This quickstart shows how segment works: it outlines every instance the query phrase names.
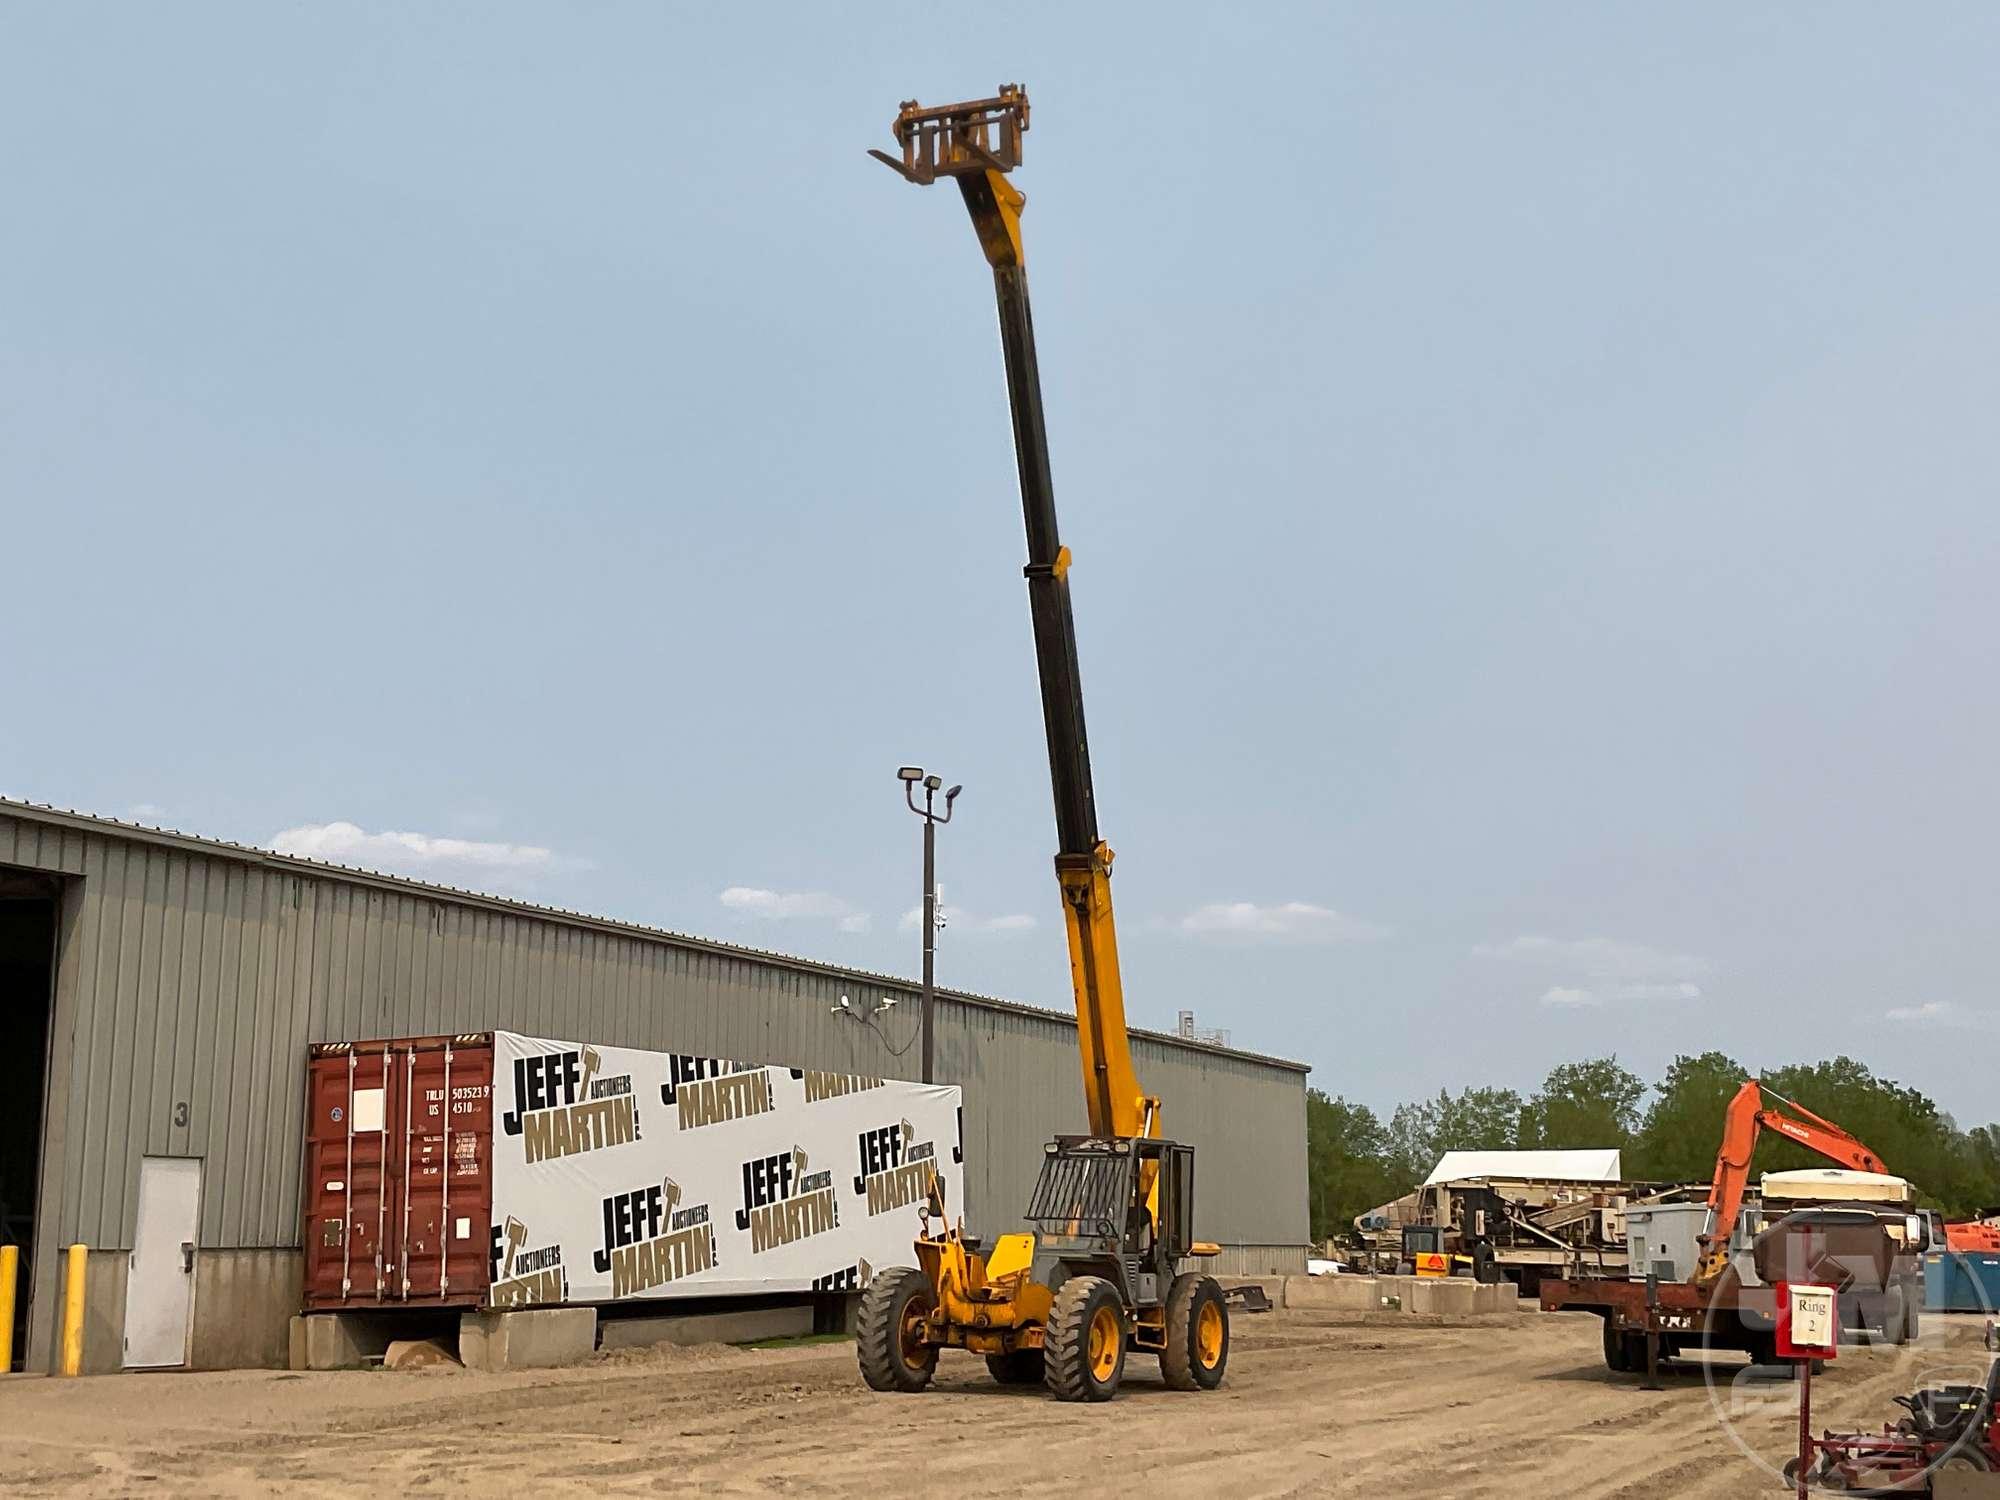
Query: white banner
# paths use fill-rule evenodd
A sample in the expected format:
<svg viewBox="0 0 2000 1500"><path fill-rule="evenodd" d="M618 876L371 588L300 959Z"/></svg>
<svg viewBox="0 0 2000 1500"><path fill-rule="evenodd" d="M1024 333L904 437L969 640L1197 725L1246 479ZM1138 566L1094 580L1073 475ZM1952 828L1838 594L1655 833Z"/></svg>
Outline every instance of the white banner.
<svg viewBox="0 0 2000 1500"><path fill-rule="evenodd" d="M952 1219L962 1211L961 1089L495 1033L494 1040L491 1306L783 1291L860 1289L875 1267L913 1264L912 1244L935 1169Z"/></svg>

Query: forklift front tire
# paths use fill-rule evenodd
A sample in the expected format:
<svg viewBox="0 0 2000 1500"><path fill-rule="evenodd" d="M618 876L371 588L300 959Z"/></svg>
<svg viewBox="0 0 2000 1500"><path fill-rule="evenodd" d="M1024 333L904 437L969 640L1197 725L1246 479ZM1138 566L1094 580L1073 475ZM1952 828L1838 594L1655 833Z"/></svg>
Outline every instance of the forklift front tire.
<svg viewBox="0 0 2000 1500"><path fill-rule="evenodd" d="M1220 1384L1226 1369L1229 1345L1229 1328L1226 1300L1218 1284L1211 1277L1190 1273L1178 1277L1172 1285L1166 1308L1165 1344L1159 1359L1164 1380L1169 1388L1177 1390L1213 1389Z"/></svg>
<svg viewBox="0 0 2000 1500"><path fill-rule="evenodd" d="M1045 1383L1055 1398L1067 1401L1108 1401L1116 1394L1122 1375L1125 1353L1124 1311L1117 1289L1105 1278L1079 1274L1065 1281L1055 1296L1046 1325L1044 1349Z"/></svg>
<svg viewBox="0 0 2000 1500"><path fill-rule="evenodd" d="M857 1316L856 1342L859 1367L868 1386L877 1391L919 1392L930 1384L937 1360L937 1349L924 1341L925 1321L935 1305L934 1293L926 1275L917 1268L897 1268L878 1273L864 1290Z"/></svg>

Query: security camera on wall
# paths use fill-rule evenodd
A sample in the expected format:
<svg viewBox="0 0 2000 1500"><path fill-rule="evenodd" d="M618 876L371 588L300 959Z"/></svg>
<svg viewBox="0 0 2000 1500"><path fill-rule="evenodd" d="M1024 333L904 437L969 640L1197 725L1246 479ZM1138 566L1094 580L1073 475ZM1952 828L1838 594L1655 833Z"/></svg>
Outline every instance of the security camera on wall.
<svg viewBox="0 0 2000 1500"><path fill-rule="evenodd" d="M844 994L839 997L838 1003L830 1007L830 1012L837 1015L842 1014L854 1014L850 998Z"/></svg>

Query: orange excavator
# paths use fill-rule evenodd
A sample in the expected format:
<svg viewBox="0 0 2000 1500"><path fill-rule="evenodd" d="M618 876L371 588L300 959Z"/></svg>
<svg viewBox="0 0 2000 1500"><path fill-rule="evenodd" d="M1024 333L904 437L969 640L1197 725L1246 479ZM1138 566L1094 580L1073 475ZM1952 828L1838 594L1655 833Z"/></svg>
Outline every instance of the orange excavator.
<svg viewBox="0 0 2000 1500"><path fill-rule="evenodd" d="M1708 1202L1711 1212L1709 1232L1701 1238L1703 1248L1695 1280L1700 1285L1717 1280L1729 1264L1729 1245L1740 1215L1755 1150L1763 1130L1770 1129L1845 1168L1874 1173L1885 1171L1878 1154L1840 1127L1766 1088L1759 1079L1746 1080L1728 1106ZM1792 1113L1788 1114L1766 1106L1766 1095Z"/></svg>

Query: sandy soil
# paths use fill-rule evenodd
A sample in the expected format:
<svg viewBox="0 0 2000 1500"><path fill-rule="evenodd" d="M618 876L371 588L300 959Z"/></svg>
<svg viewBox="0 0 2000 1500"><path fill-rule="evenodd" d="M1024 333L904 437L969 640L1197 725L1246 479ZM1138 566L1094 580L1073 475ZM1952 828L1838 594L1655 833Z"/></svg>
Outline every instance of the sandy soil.
<svg viewBox="0 0 2000 1500"><path fill-rule="evenodd" d="M876 1396L859 1383L850 1345L623 1352L574 1369L491 1376L456 1370L299 1375L264 1372L0 1381L0 1486L13 1493L242 1495L485 1491L516 1495L676 1492L709 1496L792 1494L887 1498L901 1495L1279 1496L1329 1495L1711 1497L1782 1493L1739 1440L1779 1463L1796 1438L1795 1388L1775 1381L1729 1386L1738 1366L1717 1360L1715 1392L1696 1365L1672 1375L1657 1394L1602 1369L1594 1317L1527 1314L1451 1328L1381 1317L1240 1316L1227 1384L1204 1396L1166 1392L1150 1359L1133 1359L1123 1396L1110 1406L1072 1406L991 1385L980 1361L947 1355L931 1394ZM1814 1386L1816 1415L1835 1423L1874 1426L1893 1413L1888 1396L1951 1370L1983 1369L1978 1321L1932 1318L1916 1350L1849 1350Z"/></svg>

